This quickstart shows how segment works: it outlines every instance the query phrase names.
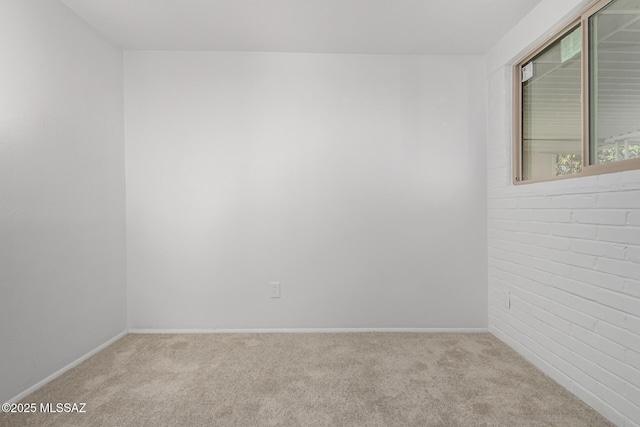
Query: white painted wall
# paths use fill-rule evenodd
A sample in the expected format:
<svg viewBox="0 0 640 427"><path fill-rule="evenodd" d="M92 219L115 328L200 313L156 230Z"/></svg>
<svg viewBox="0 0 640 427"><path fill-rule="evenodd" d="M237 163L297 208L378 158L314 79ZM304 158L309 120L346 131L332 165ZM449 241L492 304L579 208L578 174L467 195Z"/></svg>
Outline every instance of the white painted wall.
<svg viewBox="0 0 640 427"><path fill-rule="evenodd" d="M488 150L489 323L490 331L522 354L546 373L619 426L640 426L640 171L629 172L518 186L511 185L511 69L503 62L499 68L493 62L509 53L512 60L570 17L566 12L578 10L586 2L545 0L521 24L528 32L515 29L487 55L489 97ZM511 309L503 305L504 292L511 293Z"/></svg>
<svg viewBox="0 0 640 427"><path fill-rule="evenodd" d="M125 53L129 327L136 328L286 328L415 327L484 328L487 322L485 184L485 93L481 58L255 53L159 52L130 51ZM282 299L269 299L269 281L281 281Z"/></svg>
<svg viewBox="0 0 640 427"><path fill-rule="evenodd" d="M123 73L122 54L59 2L36 0L2 0L0 7L0 156L0 403L8 400L124 330L126 325L124 153L123 142Z"/></svg>

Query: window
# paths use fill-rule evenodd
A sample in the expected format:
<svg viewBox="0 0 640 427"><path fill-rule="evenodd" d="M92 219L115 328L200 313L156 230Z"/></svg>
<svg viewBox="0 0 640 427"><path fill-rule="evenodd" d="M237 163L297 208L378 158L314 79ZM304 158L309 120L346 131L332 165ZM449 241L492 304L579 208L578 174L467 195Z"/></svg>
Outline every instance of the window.
<svg viewBox="0 0 640 427"><path fill-rule="evenodd" d="M514 67L514 182L519 183L588 175L640 168L640 0L601 0L593 4L576 20L527 56Z"/></svg>

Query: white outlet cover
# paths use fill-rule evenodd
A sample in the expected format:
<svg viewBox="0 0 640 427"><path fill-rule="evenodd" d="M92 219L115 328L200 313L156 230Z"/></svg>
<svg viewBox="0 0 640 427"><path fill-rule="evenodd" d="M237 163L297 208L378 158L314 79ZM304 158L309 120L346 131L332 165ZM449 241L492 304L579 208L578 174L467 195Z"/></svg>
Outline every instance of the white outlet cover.
<svg viewBox="0 0 640 427"><path fill-rule="evenodd" d="M510 309L510 291L505 291L504 293L504 297L503 304L505 308Z"/></svg>
<svg viewBox="0 0 640 427"><path fill-rule="evenodd" d="M270 282L271 293L270 296L272 298L280 298L280 282Z"/></svg>

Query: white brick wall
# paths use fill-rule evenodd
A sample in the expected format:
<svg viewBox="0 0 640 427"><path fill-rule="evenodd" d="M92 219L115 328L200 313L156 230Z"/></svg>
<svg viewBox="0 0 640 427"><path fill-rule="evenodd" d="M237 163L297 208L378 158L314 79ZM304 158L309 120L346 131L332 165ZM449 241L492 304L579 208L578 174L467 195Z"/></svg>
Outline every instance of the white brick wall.
<svg viewBox="0 0 640 427"><path fill-rule="evenodd" d="M511 132L510 69L503 68L489 76L488 174L489 327L492 332L557 381L619 426L640 426L640 171L636 171L543 183L514 186L511 182ZM510 291L510 309L504 305L504 294Z"/></svg>

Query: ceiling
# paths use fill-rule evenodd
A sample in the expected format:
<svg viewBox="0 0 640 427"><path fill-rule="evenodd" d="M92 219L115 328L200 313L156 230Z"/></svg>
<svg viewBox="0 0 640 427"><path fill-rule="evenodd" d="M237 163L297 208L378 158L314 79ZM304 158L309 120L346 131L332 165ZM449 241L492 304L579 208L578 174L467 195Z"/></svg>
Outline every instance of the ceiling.
<svg viewBox="0 0 640 427"><path fill-rule="evenodd" d="M60 0L121 48L131 50L279 51L284 52L393 54L484 54L510 29L514 27L541 0L86 0Z"/></svg>

